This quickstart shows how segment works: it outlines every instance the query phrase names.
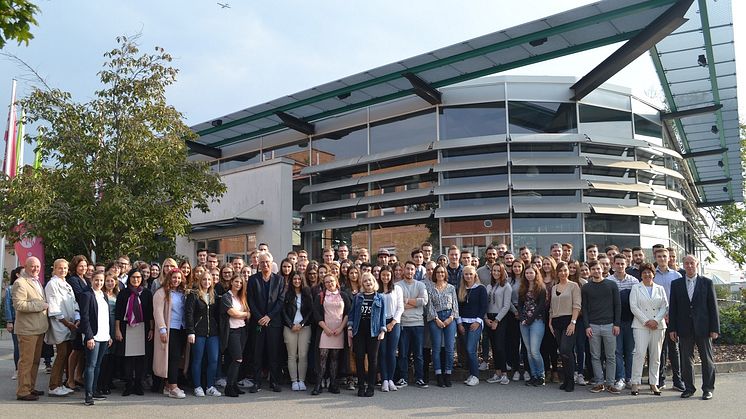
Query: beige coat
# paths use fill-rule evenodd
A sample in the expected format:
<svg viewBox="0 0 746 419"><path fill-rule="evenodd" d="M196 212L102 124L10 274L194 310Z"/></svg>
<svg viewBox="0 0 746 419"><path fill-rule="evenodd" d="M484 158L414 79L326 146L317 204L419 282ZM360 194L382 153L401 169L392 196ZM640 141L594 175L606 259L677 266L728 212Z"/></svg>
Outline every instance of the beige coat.
<svg viewBox="0 0 746 419"><path fill-rule="evenodd" d="M16 311L16 317L14 325L14 330L15 334L23 336L28 335L39 335L47 332L49 325L47 317L47 312L44 293L39 291L32 281L23 275L14 282L11 292L13 304Z"/></svg>
<svg viewBox="0 0 746 419"><path fill-rule="evenodd" d="M155 293L153 299L153 314L155 327L154 330L154 340L153 371L156 376L164 378L168 378L168 364L169 360L168 343L163 343L160 338L160 329L165 327L168 339L170 339L170 314L171 310L170 301L166 303L164 288L159 288ZM189 345L183 350L184 358L182 365L185 373L187 372L189 363Z"/></svg>

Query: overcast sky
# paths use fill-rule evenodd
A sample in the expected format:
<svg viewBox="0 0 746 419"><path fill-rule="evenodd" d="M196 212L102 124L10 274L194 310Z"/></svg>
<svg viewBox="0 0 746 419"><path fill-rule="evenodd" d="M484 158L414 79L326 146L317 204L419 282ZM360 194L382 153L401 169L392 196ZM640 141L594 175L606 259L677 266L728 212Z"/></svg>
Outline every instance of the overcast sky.
<svg viewBox="0 0 746 419"><path fill-rule="evenodd" d="M521 2L495 1L390 0L364 1L337 0L251 1L226 0L232 7L224 9L211 0L134 0L58 1L36 0L41 9L38 27L33 28L34 38L28 46L7 45L3 51L16 54L37 69L50 85L72 93L76 100L87 101L99 86L97 74L104 60L102 54L114 47L117 35L142 33L140 43L143 51L152 51L153 46L162 46L175 57L174 65L181 69L177 83L168 92L169 101L185 115L187 124L191 125L362 71L557 13L592 2L580 0L533 0ZM603 48L512 71L508 74L558 75L582 76L613 51L618 45ZM611 82L632 87L637 94L659 92L660 88L649 58L646 54L613 78ZM11 78L25 78L25 73L12 62L0 59L0 102L5 110L10 98ZM743 32L735 21L737 49L744 50ZM737 1L734 17L746 13L743 1ZM21 80L19 87L20 97L30 92L30 86ZM740 97L742 115L746 109L743 93ZM742 71L738 81L745 86Z"/></svg>

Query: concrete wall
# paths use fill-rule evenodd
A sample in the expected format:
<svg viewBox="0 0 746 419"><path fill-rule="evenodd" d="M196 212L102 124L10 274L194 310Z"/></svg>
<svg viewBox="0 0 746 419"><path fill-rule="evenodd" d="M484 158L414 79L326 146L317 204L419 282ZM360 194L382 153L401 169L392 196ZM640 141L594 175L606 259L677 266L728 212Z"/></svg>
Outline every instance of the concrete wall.
<svg viewBox="0 0 746 419"><path fill-rule="evenodd" d="M181 237L176 240L176 252L194 260L196 255L194 240L217 238L241 234L256 233L257 243L266 242L276 259L280 260L292 247L292 160L280 158L252 165L238 168L220 174L227 190L220 202L212 205L209 213L195 211L190 218L190 223L195 224L230 219L234 217L261 220L264 224L242 226L234 228L196 232L187 237Z"/></svg>

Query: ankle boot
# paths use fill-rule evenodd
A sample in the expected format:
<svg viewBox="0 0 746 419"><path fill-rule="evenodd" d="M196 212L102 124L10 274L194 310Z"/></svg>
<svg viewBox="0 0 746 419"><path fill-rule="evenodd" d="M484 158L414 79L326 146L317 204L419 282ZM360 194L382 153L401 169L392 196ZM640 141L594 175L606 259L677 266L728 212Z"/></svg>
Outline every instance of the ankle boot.
<svg viewBox="0 0 746 419"><path fill-rule="evenodd" d="M444 383L445 387L451 387L452 385L451 378L451 374L445 374L444 377Z"/></svg>
<svg viewBox="0 0 746 419"><path fill-rule="evenodd" d="M319 379L313 389L311 393L312 396L318 395L322 393L322 381L323 380Z"/></svg>
<svg viewBox="0 0 746 419"><path fill-rule="evenodd" d="M445 387L445 384L443 374L436 374L436 378L437 384L439 387Z"/></svg>

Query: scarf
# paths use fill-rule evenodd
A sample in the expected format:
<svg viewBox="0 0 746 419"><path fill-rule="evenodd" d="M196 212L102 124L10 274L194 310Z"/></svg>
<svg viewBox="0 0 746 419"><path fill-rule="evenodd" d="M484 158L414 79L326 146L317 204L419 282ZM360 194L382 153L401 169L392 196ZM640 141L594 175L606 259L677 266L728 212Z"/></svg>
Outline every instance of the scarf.
<svg viewBox="0 0 746 419"><path fill-rule="evenodd" d="M141 304L139 296L142 292L143 288L142 286L138 287L133 287L132 285L128 285L128 287L130 294L127 304L125 314L125 320L130 326L134 326L138 324L143 322L143 313Z"/></svg>

